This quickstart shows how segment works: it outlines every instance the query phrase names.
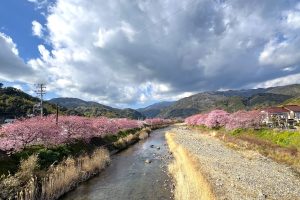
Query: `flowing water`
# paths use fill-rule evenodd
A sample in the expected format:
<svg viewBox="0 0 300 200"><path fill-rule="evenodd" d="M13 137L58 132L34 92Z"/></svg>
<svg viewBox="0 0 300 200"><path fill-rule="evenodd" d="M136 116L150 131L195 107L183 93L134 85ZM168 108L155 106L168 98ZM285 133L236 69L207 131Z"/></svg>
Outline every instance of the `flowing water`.
<svg viewBox="0 0 300 200"><path fill-rule="evenodd" d="M77 188L66 195L61 199L68 200L154 200L173 199L173 196L171 192L172 186L172 182L167 173L167 165L171 158L169 154L165 139L165 132L170 128L165 128L153 131L148 139L141 141L125 150L113 156L112 157L111 165L102 172L96 177L82 184ZM152 163L144 163L148 158Z"/></svg>

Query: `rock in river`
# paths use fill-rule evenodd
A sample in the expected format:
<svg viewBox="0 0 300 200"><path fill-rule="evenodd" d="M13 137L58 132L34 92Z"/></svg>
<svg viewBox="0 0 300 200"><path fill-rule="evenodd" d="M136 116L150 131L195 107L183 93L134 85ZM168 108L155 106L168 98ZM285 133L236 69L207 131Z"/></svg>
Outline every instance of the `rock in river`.
<svg viewBox="0 0 300 200"><path fill-rule="evenodd" d="M145 163L150 164L151 162L151 160L147 159L146 158Z"/></svg>

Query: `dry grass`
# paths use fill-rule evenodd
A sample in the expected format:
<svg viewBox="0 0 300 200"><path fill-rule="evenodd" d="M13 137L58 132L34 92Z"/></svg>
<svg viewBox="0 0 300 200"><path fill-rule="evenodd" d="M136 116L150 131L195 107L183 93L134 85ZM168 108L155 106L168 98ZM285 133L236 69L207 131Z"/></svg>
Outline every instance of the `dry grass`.
<svg viewBox="0 0 300 200"><path fill-rule="evenodd" d="M41 192L41 199L56 199L63 194L71 189L77 181L81 179L81 175L80 170L76 165L76 161L72 158L69 158L64 161L56 166L51 167L48 171L47 176L42 179L41 184L42 191Z"/></svg>
<svg viewBox="0 0 300 200"><path fill-rule="evenodd" d="M48 172L46 177L42 181L42 194L41 199L56 199L68 191L80 182L85 180L92 176L92 175L97 173L104 169L110 161L109 152L105 149L100 148L93 153L92 156L85 155L78 158L77 159L69 158L64 161L56 166L53 166Z"/></svg>
<svg viewBox="0 0 300 200"><path fill-rule="evenodd" d="M37 174L38 163L38 159L37 155L30 156L27 160L23 160L17 173L14 175L1 176L0 188L1 192L0 199L12 199L31 200L38 199L47 200L58 199L62 195L70 190L79 183L87 179L96 174L106 167L110 161L109 153L106 149L100 148L96 150L91 156L85 155L75 159L70 157L58 164L52 166L45 172Z"/></svg>
<svg viewBox="0 0 300 200"><path fill-rule="evenodd" d="M36 170L39 168L38 163L38 157L37 155L33 155L29 157L27 158L29 159L23 160L21 161L20 166L18 172L14 175L17 177L22 181L24 181L24 182L28 180L33 176L34 176Z"/></svg>
<svg viewBox="0 0 300 200"><path fill-rule="evenodd" d="M130 134L125 137L121 138L117 141L112 144L118 149L124 149L128 147L130 145L138 141L139 139L139 133L135 133L137 134Z"/></svg>
<svg viewBox="0 0 300 200"><path fill-rule="evenodd" d="M140 131L139 135L139 139L142 140L143 140L149 137L149 136L148 132L147 132L143 130L141 131Z"/></svg>
<svg viewBox="0 0 300 200"><path fill-rule="evenodd" d="M167 133L166 136L167 142L169 146L170 150L173 154L176 160L169 166L169 170L176 182L175 193L175 200L209 200L216 199L211 186L201 171L201 169L198 164L197 159L181 146L176 143L173 138L174 137L172 133Z"/></svg>
<svg viewBox="0 0 300 200"><path fill-rule="evenodd" d="M8 174L10 175L5 176L5 175L2 176L0 182L0 188L1 192L0 199L35 199L37 189L36 172L38 168L38 159L37 155L33 155L28 158L29 159L23 160L21 161L20 166L18 172L14 175Z"/></svg>
<svg viewBox="0 0 300 200"><path fill-rule="evenodd" d="M98 149L93 153L91 157L87 156L87 155L82 157L81 160L79 157L79 163L81 166L81 170L88 173L97 173L101 170L105 168L110 161L109 153L107 150L103 149Z"/></svg>

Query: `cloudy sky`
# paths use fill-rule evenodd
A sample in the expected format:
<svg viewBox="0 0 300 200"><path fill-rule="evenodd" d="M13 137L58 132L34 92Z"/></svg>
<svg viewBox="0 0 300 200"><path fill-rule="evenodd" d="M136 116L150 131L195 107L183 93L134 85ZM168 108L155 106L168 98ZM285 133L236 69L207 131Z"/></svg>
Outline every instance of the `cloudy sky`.
<svg viewBox="0 0 300 200"><path fill-rule="evenodd" d="M174 100L201 91L264 87L296 83L300 83L300 0L128 0L7 0L0 3L0 82L31 92L35 83L47 83L48 98L61 96L66 97L75 97L120 107L137 107L163 100Z"/></svg>

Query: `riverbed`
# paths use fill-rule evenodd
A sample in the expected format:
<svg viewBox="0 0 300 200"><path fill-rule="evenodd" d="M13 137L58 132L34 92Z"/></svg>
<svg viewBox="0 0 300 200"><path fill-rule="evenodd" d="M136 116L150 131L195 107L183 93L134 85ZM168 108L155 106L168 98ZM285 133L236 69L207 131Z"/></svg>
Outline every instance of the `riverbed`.
<svg viewBox="0 0 300 200"><path fill-rule="evenodd" d="M154 200L173 199L172 191L172 181L168 174L167 166L171 160L171 159L165 139L165 132L171 128L165 128L153 131L148 139L143 140L123 151L117 154L112 156L112 160L110 166L100 173L100 175L82 184L77 188L60 199L67 200L145 200ZM149 161L149 163L144 161Z"/></svg>

